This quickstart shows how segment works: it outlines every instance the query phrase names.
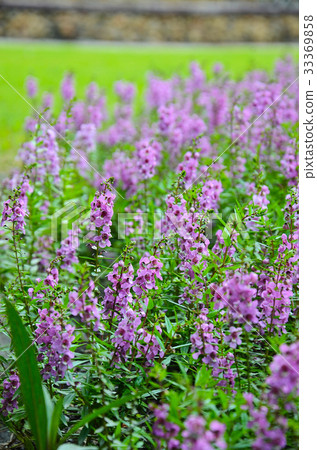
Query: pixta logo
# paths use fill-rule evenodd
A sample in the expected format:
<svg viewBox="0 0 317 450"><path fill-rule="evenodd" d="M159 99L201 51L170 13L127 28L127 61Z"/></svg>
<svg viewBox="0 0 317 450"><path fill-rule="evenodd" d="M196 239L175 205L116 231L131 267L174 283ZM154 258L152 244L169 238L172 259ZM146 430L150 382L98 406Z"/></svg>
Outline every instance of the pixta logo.
<svg viewBox="0 0 317 450"><path fill-rule="evenodd" d="M90 210L87 206L83 206L79 204L74 201L68 201L64 207L56 211L51 217L51 236L54 241L61 241L69 236L69 231L72 231L71 235L75 237L79 235L79 231L82 229L86 229L89 222ZM91 237L91 232L82 236L83 242L87 242Z"/></svg>

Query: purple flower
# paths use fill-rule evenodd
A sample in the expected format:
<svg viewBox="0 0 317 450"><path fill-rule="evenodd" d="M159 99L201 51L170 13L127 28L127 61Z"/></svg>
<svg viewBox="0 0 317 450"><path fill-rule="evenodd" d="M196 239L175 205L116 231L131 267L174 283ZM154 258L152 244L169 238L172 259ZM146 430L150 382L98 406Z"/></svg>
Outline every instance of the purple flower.
<svg viewBox="0 0 317 450"><path fill-rule="evenodd" d="M128 83L120 81L115 84L115 91L116 93L120 98L122 102L129 104L132 102L135 95L135 87L132 83Z"/></svg>
<svg viewBox="0 0 317 450"><path fill-rule="evenodd" d="M26 226L25 218L28 214L27 204L28 200L26 193L31 191L31 189L28 178L25 177L20 185L14 190L14 195L4 202L4 208L3 206L1 225L2 226L7 222L12 222L15 230L20 231L25 235L25 224Z"/></svg>
<svg viewBox="0 0 317 450"><path fill-rule="evenodd" d="M166 136L170 135L171 131L173 130L176 123L177 115L175 108L172 104L168 106L161 106L158 111L159 118L159 122L158 126L160 131L163 136Z"/></svg>
<svg viewBox="0 0 317 450"><path fill-rule="evenodd" d="M240 336L242 333L242 329L240 328L230 327L229 332L230 330L230 335L225 336L224 339L225 342L229 343L229 346L234 349L237 348L238 345L241 345L242 342Z"/></svg>
<svg viewBox="0 0 317 450"><path fill-rule="evenodd" d="M248 409L251 419L248 426L253 429L255 433L255 438L252 448L256 450L268 449L267 450L284 448L286 445L286 435L288 423L286 417L283 417L284 411L296 408L294 401L298 396L298 378L299 356L299 344L296 342L290 345L283 344L280 348L281 353L275 356L270 366L271 374L266 381L268 389L262 395L261 401L268 405L257 408L254 405L254 396L248 392L243 395L246 401L244 409Z"/></svg>
<svg viewBox="0 0 317 450"><path fill-rule="evenodd" d="M59 278L58 269L56 268L51 268L50 270L49 268L48 274L44 281L44 283L46 286L55 287L58 283Z"/></svg>
<svg viewBox="0 0 317 450"><path fill-rule="evenodd" d="M78 263L78 259L76 255L76 252L79 245L78 232L73 230L68 230L68 237L61 241L61 247L56 251L56 255L62 258L61 268L69 271L70 272L74 271L72 265Z"/></svg>
<svg viewBox="0 0 317 450"><path fill-rule="evenodd" d="M33 299L37 299L42 301L47 295L49 291L53 290L58 283L59 279L59 276L58 269L53 267L54 268L50 267L47 270L47 275L43 282L43 283L45 287L42 289L36 291L36 294L34 294L34 288L30 288L28 289L28 293L32 300ZM35 280L39 283L42 281L39 277Z"/></svg>
<svg viewBox="0 0 317 450"><path fill-rule="evenodd" d="M110 241L111 235L111 230L110 228L112 224L113 209L115 196L111 189L110 183L106 182L101 185L101 190L96 192L94 199L91 204L90 223L91 221L90 230L95 231L95 235L92 240L101 248L109 247L111 245Z"/></svg>
<svg viewBox="0 0 317 450"><path fill-rule="evenodd" d="M1 403L2 407L1 408L1 413L5 416L12 412L16 409L18 409L18 403L16 398L16 393L20 385L20 381L18 376L16 372L11 372L10 376L3 381L3 387Z"/></svg>
<svg viewBox="0 0 317 450"><path fill-rule="evenodd" d="M137 329L141 323L141 319L138 316L136 312L129 308L123 314L123 319L119 322L112 341L115 347L115 349L112 355L112 361L119 362L126 362L132 350L132 347L135 342L137 338Z"/></svg>
<svg viewBox="0 0 317 450"><path fill-rule="evenodd" d="M162 440L166 441L170 443L172 440L172 444L169 448L181 448L174 445L180 444L179 440L174 438L178 435L180 430L179 426L167 420L169 412L169 404L163 404L155 407L153 411L154 415L156 419L153 426L153 434L156 439L158 443Z"/></svg>
<svg viewBox="0 0 317 450"><path fill-rule="evenodd" d="M160 271L163 266L159 259L154 256L145 256L141 258L139 264L139 268L137 272L137 277L134 283L133 289L135 293L139 296L145 293L149 290L154 289L158 289L156 285L156 278L162 280L162 277Z"/></svg>
<svg viewBox="0 0 317 450"><path fill-rule="evenodd" d="M190 415L186 420L184 424L186 430L182 432L182 436L186 438L188 438L195 439L199 437L204 433L206 422L204 418L200 416L198 416Z"/></svg>
<svg viewBox="0 0 317 450"><path fill-rule="evenodd" d="M43 110L48 109L46 108L50 109L52 108L54 100L53 94L49 93L45 93L43 96L42 102L42 106Z"/></svg>
<svg viewBox="0 0 317 450"><path fill-rule="evenodd" d="M38 84L36 79L32 77L28 77L26 81L26 86L27 94L29 98L33 98L37 95L38 89Z"/></svg>
<svg viewBox="0 0 317 450"><path fill-rule="evenodd" d="M216 180L207 180L203 185L201 194L198 200L202 211L206 211L211 210L218 211L218 204L220 195L223 190L221 182Z"/></svg>
<svg viewBox="0 0 317 450"><path fill-rule="evenodd" d="M39 321L35 330L36 339L39 354L38 358L40 362L43 362L44 366L41 372L44 380L48 380L53 376L56 380L63 379L68 368L72 368L72 359L74 355L70 350L71 344L75 337L73 334L75 328L69 324L64 324L59 312L58 312L51 307L48 311L47 309L38 310L39 316Z"/></svg>
<svg viewBox="0 0 317 450"><path fill-rule="evenodd" d="M184 180L185 182L185 187L188 188L196 181L199 155L200 154L196 153L187 152L184 157L184 161L178 165L177 169L178 173L185 172Z"/></svg>
<svg viewBox="0 0 317 450"><path fill-rule="evenodd" d="M112 288L107 287L104 292L104 299L102 303L104 307L104 312L105 317L111 316L111 317L115 316L119 313L122 314L126 309L130 302L132 304L132 298L131 289L134 283L134 271L132 265L125 265L123 260L113 265L113 270L108 274L108 279L112 284Z"/></svg>
<svg viewBox="0 0 317 450"><path fill-rule="evenodd" d="M162 359L165 353L161 348L159 343L155 335L143 329L138 329L138 340L137 344L138 352L137 357L142 357L146 361L146 365L152 365L155 358L158 354ZM163 332L157 324L156 328L159 333Z"/></svg>
<svg viewBox="0 0 317 450"><path fill-rule="evenodd" d="M190 64L190 68L191 76L188 80L187 83L186 88L188 92L193 93L197 91L201 91L204 87L206 76L204 72L201 68L199 64L195 62L194 62Z"/></svg>
<svg viewBox="0 0 317 450"><path fill-rule="evenodd" d="M226 428L224 424L222 424L217 421L213 421L210 423L209 430L206 426L206 420L202 416L190 415L184 423L185 429L182 433L183 439L184 437L184 442L181 448L191 450L202 450L200 449L209 450L213 450L214 446L215 443L218 449L226 449L226 444L223 438L224 433Z"/></svg>
<svg viewBox="0 0 317 450"><path fill-rule="evenodd" d="M79 292L75 291L70 292L69 297L69 305L71 314L75 316L79 316L84 324L85 324L88 328L91 324L94 331L98 331L104 329L100 322L101 318L101 311L99 307L97 298L95 298L94 293L95 286L93 281L89 279L89 284L88 288L82 287Z"/></svg>
<svg viewBox="0 0 317 450"><path fill-rule="evenodd" d="M266 381L270 390L269 397L270 403L277 404L280 400L280 399L287 396L292 393L297 395L298 391L298 382L299 360L299 343L296 342L288 346L284 343L280 348L281 354L275 356L270 366L271 374Z"/></svg>
<svg viewBox="0 0 317 450"><path fill-rule="evenodd" d="M137 163L139 171L140 177L143 180L148 179L153 177L155 173L155 168L157 165L157 152L155 148L150 145L140 148L137 154Z"/></svg>
<svg viewBox="0 0 317 450"><path fill-rule="evenodd" d="M71 74L67 74L64 78L61 85L61 93L64 100L68 102L74 98L75 94L74 82L73 77Z"/></svg>
<svg viewBox="0 0 317 450"><path fill-rule="evenodd" d="M37 182L42 182L51 175L56 183L60 181L60 162L59 147L57 141L57 135L55 130L47 124L42 123L39 130L37 138L24 144L20 152L20 156L23 162L27 165L36 163L36 168L32 169L32 176Z"/></svg>
<svg viewBox="0 0 317 450"><path fill-rule="evenodd" d="M172 100L174 92L173 80L163 80L158 78L151 75L149 78L148 89L146 95L147 103L150 109L158 108L161 106L165 105Z"/></svg>
<svg viewBox="0 0 317 450"><path fill-rule="evenodd" d="M86 153L90 153L94 151L96 147L96 128L94 124L90 123L88 124L82 124L79 131L77 132L74 140L74 144L73 144L76 149L76 150L80 150L86 152Z"/></svg>
<svg viewBox="0 0 317 450"><path fill-rule="evenodd" d="M95 102L98 98L99 90L98 86L95 82L91 82L88 86L86 90L86 96L88 101L91 102Z"/></svg>

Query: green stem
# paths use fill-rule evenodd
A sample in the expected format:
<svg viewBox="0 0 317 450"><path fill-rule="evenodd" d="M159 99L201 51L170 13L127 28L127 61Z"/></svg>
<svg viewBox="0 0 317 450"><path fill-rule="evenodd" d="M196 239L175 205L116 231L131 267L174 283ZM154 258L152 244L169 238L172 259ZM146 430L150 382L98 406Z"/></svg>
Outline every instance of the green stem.
<svg viewBox="0 0 317 450"><path fill-rule="evenodd" d="M12 232L14 250L17 268L18 272L18 276L20 284L20 287L24 305L25 305L28 322L32 331L34 331L33 325L30 318L30 311L29 306L27 300L25 296L23 283L22 278L21 269L20 267L18 254L16 240L16 234L15 225L13 221L13 234Z"/></svg>
<svg viewBox="0 0 317 450"><path fill-rule="evenodd" d="M237 357L236 350L235 348L233 354L234 352L234 355L235 363L237 371L237 372L238 377L239 389L241 389L241 382L238 363Z"/></svg>
<svg viewBox="0 0 317 450"><path fill-rule="evenodd" d="M248 392L250 392L250 356L249 341L248 332L245 333L246 338L247 352L247 374L248 388Z"/></svg>

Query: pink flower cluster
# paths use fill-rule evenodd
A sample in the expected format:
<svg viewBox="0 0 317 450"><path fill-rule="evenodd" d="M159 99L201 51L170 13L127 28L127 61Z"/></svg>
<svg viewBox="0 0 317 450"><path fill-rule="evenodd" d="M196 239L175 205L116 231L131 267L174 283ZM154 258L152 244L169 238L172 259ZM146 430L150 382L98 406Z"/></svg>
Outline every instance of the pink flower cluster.
<svg viewBox="0 0 317 450"><path fill-rule="evenodd" d="M202 416L194 415L190 415L184 423L185 429L182 434L184 440L181 448L185 450L199 450L203 449L208 450L213 450L215 445L219 449L226 449L227 447L223 437L226 429L225 425L215 420L211 421L208 428L205 420Z"/></svg>
<svg viewBox="0 0 317 450"><path fill-rule="evenodd" d="M127 194L132 195L136 190L138 182L139 171L136 159L135 158L131 158L123 152L119 151L115 151L112 156L112 159L107 159L104 164L103 171L105 178L114 177L116 186L119 182L122 184L122 188L127 191Z"/></svg>
<svg viewBox="0 0 317 450"><path fill-rule="evenodd" d="M273 264L269 264L269 258L263 259L267 266L260 275L259 280L260 281L259 292L261 296L260 308L262 309L263 320L271 331L276 328L281 332L286 332L285 326L288 321L292 307L292 299L296 292L298 280L298 259L299 255L298 234L298 190L294 189L292 193L287 195L286 200L284 229L291 231L288 237L284 232L280 237L280 245L278 249L278 253ZM274 266L278 268L274 275Z"/></svg>
<svg viewBox="0 0 317 450"><path fill-rule="evenodd" d="M251 286L257 283L258 279L257 275L253 272L245 274L236 271L233 276L229 277L219 286L212 284L210 286L211 291L214 292L214 296L215 308L220 309L224 308L228 310L228 314L239 323L243 324L246 331L250 331L257 324L264 326L260 321L260 312L258 306L258 301L254 299L257 293L257 289Z"/></svg>
<svg viewBox="0 0 317 450"><path fill-rule="evenodd" d="M290 394L298 395L299 360L299 343L298 341L288 346L285 344L281 345L280 350L281 353L275 356L270 366L271 374L266 381L269 389L268 398L270 405L278 408L283 402L287 403L285 408L290 409L292 405L287 399Z"/></svg>
<svg viewBox="0 0 317 450"><path fill-rule="evenodd" d="M12 222L15 230L20 231L25 235L25 218L28 214L27 203L28 203L27 192L30 192L31 188L30 187L29 181L26 177L22 182L20 186L16 189L14 195L4 202L4 207L2 212L2 216L1 225L2 226L7 222Z"/></svg>
<svg viewBox="0 0 317 450"><path fill-rule="evenodd" d="M193 278L192 266L198 264L202 259L204 255L208 255L208 250L209 241L200 229L199 224L203 218L201 214L192 210L188 213L186 201L182 197L176 198L170 195L166 200L167 206L166 217L163 223L163 231L166 236L169 236L171 230L177 238L181 261L180 268L184 271L189 271L189 275Z"/></svg>
<svg viewBox="0 0 317 450"><path fill-rule="evenodd" d="M127 361L128 357L131 353L133 344L135 344L135 342L137 335L136 333L141 321L136 312L130 308L126 310L123 319L119 322L112 341L115 347L112 357L112 361L119 362L123 362Z"/></svg>
<svg viewBox="0 0 317 450"><path fill-rule="evenodd" d="M207 180L203 185L201 194L198 199L199 204L201 210L206 212L210 210L217 211L220 198L220 195L223 190L221 182L217 180Z"/></svg>
<svg viewBox="0 0 317 450"><path fill-rule="evenodd" d="M161 448L161 442L166 440L167 444L167 448L170 450L180 448L180 442L176 437L180 431L180 426L168 420L169 410L169 404L163 404L155 407L154 410L155 421L153 425L153 435L155 436L158 448Z"/></svg>
<svg viewBox="0 0 317 450"><path fill-rule="evenodd" d="M96 192L94 199L91 204L91 208L90 221L91 222L90 229L96 233L94 237L93 236L93 241L101 248L109 247L111 245L110 241L111 235L111 228L112 222L113 210L115 195L112 191L109 183L105 183L101 185L101 190Z"/></svg>
<svg viewBox="0 0 317 450"><path fill-rule="evenodd" d="M64 78L61 84L61 92L63 99L67 102L69 102L74 98L75 94L74 80L72 74L67 74Z"/></svg>
<svg viewBox="0 0 317 450"><path fill-rule="evenodd" d="M58 283L59 279L59 273L57 268L53 267L49 267L47 270L47 275L43 282L44 286L44 287L40 289L35 292L35 288L29 288L28 291L29 296L33 299L43 300L48 294L50 290L50 288L54 288ZM36 278L37 283L41 283L41 278Z"/></svg>
<svg viewBox="0 0 317 450"><path fill-rule="evenodd" d="M36 167L31 170L31 178L36 182L43 183L48 177L52 176L55 183L59 183L60 179L60 161L59 146L57 140L58 135L54 128L45 123L42 123L38 131L36 138L24 143L19 153L19 155L25 165L31 165L36 163Z"/></svg>
<svg viewBox="0 0 317 450"><path fill-rule="evenodd" d="M164 353L154 333L154 327L152 333L150 333L141 327L137 332L138 334L137 346L138 350L137 357L143 358L143 361L146 361L146 365L152 365L153 361L156 356L161 356L159 357L163 359ZM162 331L160 326L156 324L155 328L161 335Z"/></svg>
<svg viewBox="0 0 317 450"><path fill-rule="evenodd" d="M258 408L255 408L253 402L253 394L245 393L244 397L247 403L247 408L252 419L248 424L249 428L255 429L256 438L252 444L252 450L278 450L284 448L286 444L286 439L285 435L287 430L287 419L281 416L277 417L275 420L275 427L271 427L268 416L269 412L268 407L263 405Z"/></svg>
<svg viewBox="0 0 317 450"><path fill-rule="evenodd" d="M94 332L103 329L103 325L101 323L101 311L98 304L98 299L94 295L95 283L91 280L89 280L88 288L81 287L83 288L79 291L73 291L69 293L69 301L70 313L74 316L79 316L83 323L89 327L91 326Z"/></svg>
<svg viewBox="0 0 317 450"><path fill-rule="evenodd" d="M38 90L38 84L37 80L33 77L29 76L26 81L26 86L27 94L30 99L32 99L37 96Z"/></svg>
<svg viewBox="0 0 317 450"><path fill-rule="evenodd" d="M212 365L214 364L217 356L218 350L218 337L216 331L214 331L214 326L207 318L208 311L205 307L199 316L196 326L197 331L191 335L190 339L192 346L191 350L193 354L193 359L198 360L199 356L202 356L202 360L205 364Z"/></svg>
<svg viewBox="0 0 317 450"><path fill-rule="evenodd" d="M73 272L73 264L78 263L78 259L76 255L76 252L79 245L78 232L73 230L68 230L68 237L61 241L61 247L56 251L56 255L62 258L61 268L70 272Z"/></svg>
<svg viewBox="0 0 317 450"><path fill-rule="evenodd" d="M185 172L184 180L186 189L190 187L196 180L197 176L197 171L199 159L199 153L197 153L187 152L184 157L184 158L183 162L178 165L177 169L178 173Z"/></svg>
<svg viewBox="0 0 317 450"><path fill-rule="evenodd" d="M283 344L280 348L281 353L275 356L270 366L271 374L266 381L268 389L262 396L261 400L269 406L262 405L257 408L254 405L254 394L247 393L243 394L247 404L245 407L249 412L252 419L249 423L249 427L255 430L256 438L251 447L255 450L277 450L286 447L287 418L280 415L283 407L288 410L297 409L293 401L294 397L298 396L299 345L298 341L290 345ZM273 419L269 420L272 414Z"/></svg>
<svg viewBox="0 0 317 450"><path fill-rule="evenodd" d="M153 432L159 449L164 441L168 450L176 450L180 449L185 450L213 450L214 448L223 449L228 448L224 439L224 434L226 429L225 425L215 420L211 421L208 425L204 417L200 415L196 415L192 414L188 416L184 422L182 431L180 426L169 419L169 404L164 404L153 407L155 419L153 427Z"/></svg>
<svg viewBox="0 0 317 450"><path fill-rule="evenodd" d="M137 296L141 296L147 293L147 291L153 289L157 290L156 282L156 278L162 280L162 277L160 271L163 266L159 259L154 256L143 256L140 260L139 264L139 268L137 272L137 277L134 283L133 289Z"/></svg>
<svg viewBox="0 0 317 450"><path fill-rule="evenodd" d="M67 369L72 367L72 359L74 355L70 350L71 344L75 337L73 334L75 327L64 323L59 312L52 308L46 309L38 310L39 316L39 321L35 330L36 341L38 345L38 352L39 350L38 360L44 363L44 366L41 372L44 380L48 380L53 376L56 380L64 378Z"/></svg>
<svg viewBox="0 0 317 450"><path fill-rule="evenodd" d="M135 95L135 86L131 83L129 83L120 81L115 84L115 90L116 94L120 97L121 101L128 104L132 103L133 100Z"/></svg>
<svg viewBox="0 0 317 450"><path fill-rule="evenodd" d="M94 151L96 147L97 132L96 127L93 123L83 123L80 127L75 136L74 141L74 146L76 150L80 150L86 153L90 153Z"/></svg>
<svg viewBox="0 0 317 450"><path fill-rule="evenodd" d="M136 160L141 180L145 180L153 177L155 173L155 168L157 165L157 150L151 145L143 146L138 150Z"/></svg>
<svg viewBox="0 0 317 450"><path fill-rule="evenodd" d="M213 377L218 380L218 385L225 387L229 385L233 388L236 375L232 370L232 366L234 362L234 357L232 353L228 353L220 357L218 353L219 345L219 333L214 329L214 325L210 322L207 316L208 312L208 308L203 308L196 323L196 332L189 337L192 345L191 351L194 360L198 360L199 357L202 356L202 362L207 365L211 366L213 369Z"/></svg>
<svg viewBox="0 0 317 450"><path fill-rule="evenodd" d="M3 415L6 416L13 411L18 408L18 404L16 396L17 391L20 386L20 382L19 377L16 372L11 372L8 378L4 379L3 384L3 389L2 394L1 405L2 405L0 410Z"/></svg>
<svg viewBox="0 0 317 450"><path fill-rule="evenodd" d="M121 261L113 265L112 271L108 275L108 280L112 283L112 287L107 287L104 291L104 298L102 302L104 309L103 313L105 317L112 316L119 314L123 314L128 304L132 302L132 296L131 291L134 281L134 270L132 264L126 265L122 259Z"/></svg>

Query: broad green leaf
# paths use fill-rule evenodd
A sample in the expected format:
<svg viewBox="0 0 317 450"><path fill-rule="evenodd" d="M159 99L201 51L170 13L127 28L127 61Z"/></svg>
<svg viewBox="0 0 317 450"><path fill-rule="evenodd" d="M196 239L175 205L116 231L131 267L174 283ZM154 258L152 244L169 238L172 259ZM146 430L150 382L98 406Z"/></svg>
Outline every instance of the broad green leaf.
<svg viewBox="0 0 317 450"><path fill-rule="evenodd" d="M47 431L49 435L49 430L51 426L51 421L54 409L54 405L51 398L49 393L46 387L43 386L44 397L45 401L46 410L47 418Z"/></svg>
<svg viewBox="0 0 317 450"><path fill-rule="evenodd" d="M28 420L34 437L36 442L36 446L38 450L47 450L47 415L43 390L42 388L40 372L38 367L33 344L19 315L12 304L7 300L5 300L6 310L12 337L12 342L16 357L16 364L18 369L21 385L22 396Z"/></svg>
<svg viewBox="0 0 317 450"><path fill-rule="evenodd" d="M56 449L56 443L59 426L61 420L61 416L63 408L63 397L60 397L56 403L53 412L51 419L51 422L49 432L49 443L52 449Z"/></svg>

